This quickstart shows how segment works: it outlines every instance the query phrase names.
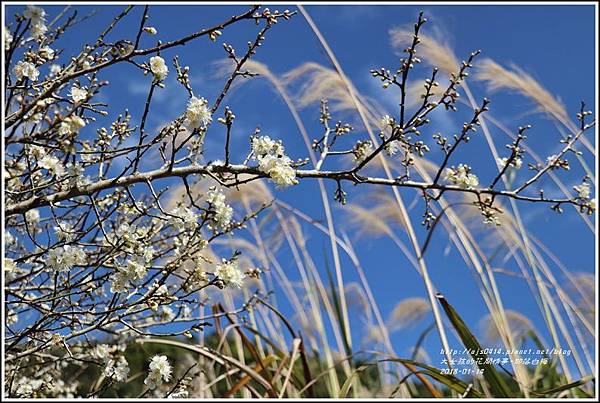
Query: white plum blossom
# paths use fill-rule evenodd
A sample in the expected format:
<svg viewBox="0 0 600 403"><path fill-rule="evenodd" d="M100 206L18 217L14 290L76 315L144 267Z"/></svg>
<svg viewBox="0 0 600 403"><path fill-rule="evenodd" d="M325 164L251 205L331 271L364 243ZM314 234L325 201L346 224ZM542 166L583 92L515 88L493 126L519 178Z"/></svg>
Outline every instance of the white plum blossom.
<svg viewBox="0 0 600 403"><path fill-rule="evenodd" d="M471 169L468 165L464 164L459 164L457 168L446 168L445 173L445 180L450 183L458 186L462 188L473 188L478 186L479 182L478 177L471 173Z"/></svg>
<svg viewBox="0 0 600 403"><path fill-rule="evenodd" d="M191 97L188 104L185 114L185 120L184 124L191 129L205 129L212 121L211 112L208 107L208 101L204 98Z"/></svg>
<svg viewBox="0 0 600 403"><path fill-rule="evenodd" d="M73 227L70 223L60 221L57 226L53 227L56 235L58 239L67 241L68 242L72 241L75 235L75 231Z"/></svg>
<svg viewBox="0 0 600 403"><path fill-rule="evenodd" d="M99 359L104 361L109 358L109 353L110 349L109 345L105 344L99 344L93 348L91 352L92 357Z"/></svg>
<svg viewBox="0 0 600 403"><path fill-rule="evenodd" d="M52 172L55 176L62 176L65 172L65 168L63 163L58 157L50 155L46 155L38 161L38 165L42 168Z"/></svg>
<svg viewBox="0 0 600 403"><path fill-rule="evenodd" d="M280 188L292 185L297 184L296 173L295 169L291 167L292 160L286 155L279 157L268 154L259 159L259 169L269 175L272 181Z"/></svg>
<svg viewBox="0 0 600 403"><path fill-rule="evenodd" d="M11 281L14 277L16 273L17 269L17 265L15 263L13 259L8 258L4 258L3 262L4 264L4 272L6 281Z"/></svg>
<svg viewBox="0 0 600 403"><path fill-rule="evenodd" d="M7 27L6 28L5 26L3 31L4 37L5 49L9 49L10 46L13 40L13 37L10 31Z"/></svg>
<svg viewBox="0 0 600 403"><path fill-rule="evenodd" d="M156 35L157 33L157 32L156 28L152 27L145 27L144 26L143 31L151 35Z"/></svg>
<svg viewBox="0 0 600 403"><path fill-rule="evenodd" d="M594 198L590 200L588 204L590 208L592 211L596 210L596 199Z"/></svg>
<svg viewBox="0 0 600 403"><path fill-rule="evenodd" d="M354 157L355 163L359 164L365 160L374 151L373 144L370 140L365 141L358 141L353 150Z"/></svg>
<svg viewBox="0 0 600 403"><path fill-rule="evenodd" d="M509 167L519 170L522 166L522 159L515 157L511 162L509 166ZM508 161L508 157L498 157L496 162L499 167L502 168L506 165Z"/></svg>
<svg viewBox="0 0 600 403"><path fill-rule="evenodd" d="M44 46L39 49L38 52L40 56L47 60L50 60L54 59L55 51L51 48L48 46Z"/></svg>
<svg viewBox="0 0 600 403"><path fill-rule="evenodd" d="M65 117L61 123L58 130L60 135L69 135L78 133L81 128L85 127L86 123L82 118L76 115L70 115L72 116Z"/></svg>
<svg viewBox="0 0 600 403"><path fill-rule="evenodd" d="M207 203L209 203L214 214L211 218L212 218L214 228L220 228L223 230L227 229L231 221L233 214L233 208L225 203L226 197L224 193L220 190L215 188L216 187L211 187L207 194Z"/></svg>
<svg viewBox="0 0 600 403"><path fill-rule="evenodd" d="M251 145L252 149L253 155L260 156L268 154L275 155L284 155L284 149L281 141L272 140L269 136L260 136L258 137L253 137Z"/></svg>
<svg viewBox="0 0 600 403"><path fill-rule="evenodd" d="M260 171L268 174L271 179L279 188L297 184L296 173L295 169L291 166L292 160L285 154L285 150L281 141L276 141L267 136L262 136L258 137L254 137L251 144L253 157L258 163L258 167Z"/></svg>
<svg viewBox="0 0 600 403"><path fill-rule="evenodd" d="M147 263L151 262L153 260L155 253L155 251L153 247L151 246L147 246L142 249L141 256L143 260Z"/></svg>
<svg viewBox="0 0 600 403"><path fill-rule="evenodd" d="M567 170L569 170L569 165L567 160L561 160L559 156L559 155L554 154L547 157L546 160L547 165L550 166L551 171L552 170L556 170L560 168Z"/></svg>
<svg viewBox="0 0 600 403"><path fill-rule="evenodd" d="M159 286L158 287L154 293L155 297L156 296L168 295L169 292L166 284L163 284Z"/></svg>
<svg viewBox="0 0 600 403"><path fill-rule="evenodd" d="M591 189L589 184L585 182L580 185L572 187L578 193L578 197L582 199L587 200L590 198L591 194Z"/></svg>
<svg viewBox="0 0 600 403"><path fill-rule="evenodd" d="M161 307L160 316L160 320L164 322L171 322L175 317L175 315L174 310L167 306L163 306Z"/></svg>
<svg viewBox="0 0 600 403"><path fill-rule="evenodd" d="M115 380L119 382L123 382L127 379L130 369L127 360L123 356L119 356L117 360L109 359L106 366L104 370L104 375Z"/></svg>
<svg viewBox="0 0 600 403"><path fill-rule="evenodd" d="M38 159L41 159L45 154L46 156L46 152L44 148L39 146L34 145L29 148L29 153L33 156Z"/></svg>
<svg viewBox="0 0 600 403"><path fill-rule="evenodd" d="M28 223L35 225L39 222L40 216L39 210L35 209L30 209L32 210L28 210L25 214L25 217Z"/></svg>
<svg viewBox="0 0 600 403"><path fill-rule="evenodd" d="M144 278L147 272L147 268L142 264L133 260L128 260L124 268L121 268L114 273L111 279L111 283L110 292L115 293L125 292L128 290L130 281L134 283Z"/></svg>
<svg viewBox="0 0 600 403"><path fill-rule="evenodd" d="M72 86L69 94L68 94L73 100L73 101L77 103L82 101L86 99L88 94L88 92L86 88L75 85L73 86Z"/></svg>
<svg viewBox="0 0 600 403"><path fill-rule="evenodd" d="M19 318L18 314L16 311L8 309L6 313L6 324L9 326L13 325L18 322Z"/></svg>
<svg viewBox="0 0 600 403"><path fill-rule="evenodd" d="M159 56L154 56L150 58L150 69L154 76L154 82L160 82L167 78L168 72L168 68L163 58Z"/></svg>
<svg viewBox="0 0 600 403"><path fill-rule="evenodd" d="M144 382L150 390L153 390L160 386L165 382L169 382L172 373L172 369L170 365L166 356L162 355L161 356L155 355L152 359L149 365L149 372Z"/></svg>
<svg viewBox="0 0 600 403"><path fill-rule="evenodd" d="M73 267L79 265L83 265L87 263L87 256L84 249L79 246L65 245L65 246L53 249L49 252L47 261L46 262L48 269L63 272L69 271Z"/></svg>
<svg viewBox="0 0 600 403"><path fill-rule="evenodd" d="M38 24L33 24L31 27L31 32L33 37L36 38L40 38L44 36L47 31L47 26L43 23L36 23Z"/></svg>
<svg viewBox="0 0 600 403"><path fill-rule="evenodd" d="M36 112L38 113L33 112L29 112L25 117L25 120L30 124L36 124L40 122L43 116L41 112Z"/></svg>
<svg viewBox="0 0 600 403"><path fill-rule="evenodd" d="M19 61L13 69L13 73L14 73L18 80L20 80L26 77L36 82L39 76L39 71L33 63L23 61Z"/></svg>
<svg viewBox="0 0 600 403"><path fill-rule="evenodd" d="M51 64L49 69L50 71L50 76L55 76L59 74L62 70L62 68L59 64L53 63L55 64Z"/></svg>
<svg viewBox="0 0 600 403"><path fill-rule="evenodd" d="M46 14L45 10L39 7L31 5L28 5L25 10L23 14L24 17L31 20L31 33L34 38L41 38L47 31L47 27L45 24L45 18Z"/></svg>
<svg viewBox="0 0 600 403"><path fill-rule="evenodd" d="M237 259L233 259L229 260L225 259L222 259L222 262L216 266L215 272L214 274L222 281L225 286L233 288L242 288L243 282L245 275L239 268Z"/></svg>
<svg viewBox="0 0 600 403"><path fill-rule="evenodd" d="M16 389L15 393L17 397L26 398L34 397L34 395L38 390L42 388L44 381L41 379L31 379L26 377L22 377L16 384Z"/></svg>
<svg viewBox="0 0 600 403"><path fill-rule="evenodd" d="M23 16L28 19L31 19L34 23L36 22L45 21L45 19L46 13L44 9L33 5L27 5L23 13Z"/></svg>
<svg viewBox="0 0 600 403"><path fill-rule="evenodd" d="M384 130L388 127L392 127L394 124L394 119L388 115L386 113L380 120L380 127L383 131Z"/></svg>
<svg viewBox="0 0 600 403"><path fill-rule="evenodd" d="M199 216L194 212L190 209L186 207L177 207L171 211L170 210L170 215L172 215L169 220L170 224L177 228L183 227L183 229L188 230L194 230L198 225Z"/></svg>
<svg viewBox="0 0 600 403"><path fill-rule="evenodd" d="M392 156L399 152L401 148L400 146L400 142L398 140L394 140L385 145L385 149L386 153L390 156Z"/></svg>

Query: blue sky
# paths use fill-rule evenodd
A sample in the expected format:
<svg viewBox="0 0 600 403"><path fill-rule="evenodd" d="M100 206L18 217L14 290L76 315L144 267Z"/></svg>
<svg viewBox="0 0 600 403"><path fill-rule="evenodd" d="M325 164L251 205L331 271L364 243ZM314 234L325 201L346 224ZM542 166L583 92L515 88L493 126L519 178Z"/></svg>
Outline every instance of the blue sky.
<svg viewBox="0 0 600 403"><path fill-rule="evenodd" d="M594 6L474 6L427 5L423 7L397 5L375 6L326 6L306 5L307 9L335 53L345 72L361 92L375 99L390 111L394 110L393 98L383 93L368 71L376 67L397 68L398 56L390 44L389 29L414 23L421 8L430 21L423 29L426 33L435 28L442 33L460 59L474 50L482 49L482 57L490 57L504 66L516 63L562 100L572 117L578 110L580 101L585 100L591 110L595 110L595 77ZM263 80L255 79L225 100L237 116L233 137L234 158L241 162L248 150L248 135L259 125L263 133L283 140L292 159L306 157L307 153L291 116L282 101ZM385 318L400 299L426 295L422 282L395 246L388 239L355 239L354 245ZM573 210L567 208L563 215L552 214L546 206L520 206L527 228L551 249L571 271L594 272L594 237ZM440 231L435 234L426 259L433 281L470 324L476 325L484 312L484 305L469 271L454 248L447 256L448 233ZM267 63L274 73L281 74L308 60L330 66L323 49L301 15L297 15L290 21L279 23L270 31L255 60ZM502 92L489 94L481 84L471 83L476 99L488 96L492 100L491 113L511 129L532 122L528 141L543 157L557 151L559 135L552 123L542 115L533 113L535 105L519 95ZM247 8L241 5L229 6L151 6L149 24L157 28L158 37L145 37L142 46L150 46L155 38L166 41L216 23ZM174 54L179 54L182 65L189 65L192 85L197 94L213 101L223 84L223 79L213 77L213 62L225 56L220 45L201 39L163 54L168 61ZM130 65L108 70L103 77L112 82L100 95L116 112L127 108L139 120L150 79L141 75ZM147 129L156 128L181 113L187 102L186 93L174 80L174 70L171 66L167 88L158 90ZM530 318L540 330L545 328L527 285L520 279L497 275L506 308L518 310ZM82 38L90 43L122 6L81 6L81 16L94 9L99 13L90 20L75 27L59 43L67 49L79 48ZM276 193L279 197L313 216L324 220L316 183L307 183ZM479 169L480 177L491 179L495 168L483 137L477 135L454 163L465 162ZM234 45L241 54L247 41L255 38L256 26L244 21L225 30L221 40ZM400 355L407 354L425 324L394 335L394 346ZM322 263L329 242L306 226L317 263ZM139 24L140 7L128 17L127 21L108 41L129 37ZM302 117L312 137L320 136L317 107L302 110ZM438 118L444 129L459 128L466 117L464 108L456 114ZM214 134L207 134L212 158L223 158L216 147L224 139L222 130L213 125ZM424 206L418 202L411 211L419 240L425 240L426 230L418 225ZM388 191L374 187L354 188L347 186L350 201L357 201L361 193ZM334 120L351 120L357 129L352 139L365 139L367 135L353 115L334 116ZM568 185L580 183L583 173L575 169L563 178ZM344 258L345 279L356 282L357 277L348 260ZM510 141L504 134L492 129L499 150ZM426 345L433 358L440 343L432 334ZM342 207L335 206L334 214L341 224L346 213ZM401 191L403 198L409 206L415 195L413 191ZM425 79L426 69L415 70L415 79ZM595 162L589 153L583 153L590 166ZM59 8L46 6L51 18ZM328 191L331 196L335 187L329 183ZM515 269L513 262L506 268ZM290 272L295 271L290 260Z"/></svg>

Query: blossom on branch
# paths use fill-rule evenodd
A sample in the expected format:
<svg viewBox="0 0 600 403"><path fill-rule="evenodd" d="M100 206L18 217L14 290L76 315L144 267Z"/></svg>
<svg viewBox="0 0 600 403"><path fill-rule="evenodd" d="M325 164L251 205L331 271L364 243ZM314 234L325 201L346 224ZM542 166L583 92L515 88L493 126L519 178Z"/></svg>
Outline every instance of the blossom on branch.
<svg viewBox="0 0 600 403"><path fill-rule="evenodd" d="M159 56L154 56L150 58L150 69L154 76L154 82L161 82L165 80L168 74L168 68L163 58Z"/></svg>
<svg viewBox="0 0 600 403"><path fill-rule="evenodd" d="M233 208L225 203L226 197L224 193L215 187L211 187L207 195L207 202L210 206L212 211L214 211L214 215L212 217L212 227L216 228L220 228L221 230L225 230L229 227L233 214Z"/></svg>
<svg viewBox="0 0 600 403"><path fill-rule="evenodd" d="M149 389L153 390L160 386L165 382L169 382L172 373L172 369L167 357L163 355L161 356L156 355L152 359L149 365L149 372L143 383L148 386Z"/></svg>
<svg viewBox="0 0 600 403"><path fill-rule="evenodd" d="M208 107L208 101L203 98L191 97L188 104L185 114L185 120L184 124L188 127L192 129L206 129L208 125L212 122L212 117L211 112Z"/></svg>
<svg viewBox="0 0 600 403"><path fill-rule="evenodd" d="M259 137L254 137L251 142L253 158L259 163L258 167L260 171L266 173L276 185L278 189L299 183L297 182L295 169L291 166L292 160L285 154L285 150L281 141L276 141L272 140L267 136L261 136Z"/></svg>
<svg viewBox="0 0 600 403"><path fill-rule="evenodd" d="M446 168L445 173L445 180L450 183L466 189L473 188L477 187L479 183L478 177L471 173L471 169L468 165L464 164L459 164L457 168Z"/></svg>
<svg viewBox="0 0 600 403"><path fill-rule="evenodd" d="M225 259L222 259L222 262L216 266L215 275L222 281L225 286L233 288L240 288L242 287L245 276L239 268L239 265L237 259L233 259L229 260Z"/></svg>
<svg viewBox="0 0 600 403"><path fill-rule="evenodd" d="M37 81L39 76L39 71L33 63L29 62L19 61L13 69L13 72L19 81L26 77L33 81Z"/></svg>

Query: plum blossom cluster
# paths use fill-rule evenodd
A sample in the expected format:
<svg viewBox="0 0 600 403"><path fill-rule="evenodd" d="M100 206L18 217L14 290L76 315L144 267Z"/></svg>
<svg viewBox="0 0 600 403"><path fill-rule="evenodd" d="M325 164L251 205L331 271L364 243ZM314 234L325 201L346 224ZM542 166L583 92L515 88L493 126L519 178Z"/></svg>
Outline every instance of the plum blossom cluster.
<svg viewBox="0 0 600 403"><path fill-rule="evenodd" d="M92 349L91 354L92 358L98 360L104 364L103 375L108 378L117 382L125 382L129 376L130 370L129 364L123 354L125 349L125 345L116 345L98 344Z"/></svg>
<svg viewBox="0 0 600 403"><path fill-rule="evenodd" d="M108 360L105 367L103 371L104 376L111 378L118 382L124 382L127 380L130 370L128 363L124 356L121 355L117 358Z"/></svg>
<svg viewBox="0 0 600 403"><path fill-rule="evenodd" d="M459 186L460 188L469 189L477 187L479 184L479 179L475 174L471 173L471 169L468 165L464 164L459 164L457 168L453 167L446 168L445 173L445 180L449 183Z"/></svg>
<svg viewBox="0 0 600 403"><path fill-rule="evenodd" d="M46 384L43 379L31 379L27 377L21 377L17 382L15 394L21 398L31 398L43 396L39 393L43 392L44 387Z"/></svg>
<svg viewBox="0 0 600 403"><path fill-rule="evenodd" d="M199 220L200 216L188 207L179 206L171 210L169 222L173 227L178 228L189 231L194 230L199 224Z"/></svg>
<svg viewBox="0 0 600 403"><path fill-rule="evenodd" d="M86 122L80 117L76 115L72 115L64 118L59 127L59 133L62 135L73 135L78 133L80 129L86 126Z"/></svg>
<svg viewBox="0 0 600 403"><path fill-rule="evenodd" d="M32 62L24 61L20 61L13 67L13 72L19 81L27 78L33 81L37 81L40 73L36 66Z"/></svg>
<svg viewBox="0 0 600 403"><path fill-rule="evenodd" d="M577 198L584 204L584 208L590 216L596 209L596 199L591 197L592 191L590 183L588 181L584 181L583 183L579 185L573 186L573 190L577 193Z"/></svg>
<svg viewBox="0 0 600 403"><path fill-rule="evenodd" d="M516 157L511 160L510 161L509 167L519 170L521 167L523 162L521 158ZM498 157L497 161L497 165L501 168L505 167L510 159L507 157Z"/></svg>
<svg viewBox="0 0 600 403"><path fill-rule="evenodd" d="M50 397L66 399L70 399L74 398L77 392L78 383L74 382L67 384L61 379L57 379L50 373L46 373L41 376L33 377L22 376L22 377L15 381L15 395L20 398L43 398Z"/></svg>
<svg viewBox="0 0 600 403"><path fill-rule="evenodd" d="M363 162L368 156L372 154L374 150L373 143L369 140L365 141L361 141L357 142L353 150L354 159L355 163L359 164ZM393 154L398 150L394 149L389 153Z"/></svg>
<svg viewBox="0 0 600 403"><path fill-rule="evenodd" d="M30 28L31 35L36 39L41 39L46 33L48 29L46 25L46 13L44 9L33 5L28 5L25 10L23 14L24 17L30 20L31 25Z"/></svg>
<svg viewBox="0 0 600 403"><path fill-rule="evenodd" d="M107 239L106 246L115 245L119 245L122 252L120 256L133 259L141 264L145 265L150 263L154 257L155 253L154 248L147 243L152 237L153 233L160 228L160 224L154 226L150 226L129 224L125 222L121 224L113 233L107 234Z"/></svg>
<svg viewBox="0 0 600 403"><path fill-rule="evenodd" d="M559 155L554 154L549 156L548 156L546 160L547 165L549 166L551 170L556 170L560 169L569 170L570 168L568 160L565 159L560 157Z"/></svg>
<svg viewBox="0 0 600 403"><path fill-rule="evenodd" d="M77 103L83 101L87 98L88 94L87 88L76 85L72 85L70 92L68 95L72 98L73 101Z"/></svg>
<svg viewBox="0 0 600 403"><path fill-rule="evenodd" d="M188 128L193 129L205 130L212 121L212 114L208 106L208 101L204 98L199 98L192 96L189 101L187 107L185 114L185 119L184 123Z"/></svg>
<svg viewBox="0 0 600 403"><path fill-rule="evenodd" d="M110 291L113 293L127 292L130 288L130 284L134 284L138 281L142 280L147 275L147 268L143 263L133 260L127 260L124 265L116 267L115 270L116 270L111 279Z"/></svg>
<svg viewBox="0 0 600 403"><path fill-rule="evenodd" d="M53 150L46 151L43 147L34 145L26 147L33 164L34 160L38 167L52 175L62 180L56 185L61 188L65 188L76 185L88 183L89 178L84 175L84 169L78 161L70 162L65 165L63 160L56 155ZM62 124L69 125L71 131L76 127L81 127L84 122L78 117L67 117ZM27 167L17 164L10 167L16 175L6 175L15 177ZM34 180L41 183L44 178L40 171L37 171ZM10 185L15 186L18 184L9 182Z"/></svg>
<svg viewBox="0 0 600 403"><path fill-rule="evenodd" d="M207 194L207 201L213 214L211 216L211 228L218 229L225 231L227 230L231 222L233 214L233 208L225 202L226 198L225 194L220 190L215 187L211 187Z"/></svg>
<svg viewBox="0 0 600 403"><path fill-rule="evenodd" d="M46 263L46 266L49 270L61 272L69 272L74 266L83 265L87 263L87 256L85 251L81 246L67 245L50 250Z"/></svg>
<svg viewBox="0 0 600 403"><path fill-rule="evenodd" d="M285 150L281 141L272 140L269 136L261 136L259 137L253 137L251 141L252 153L253 158L258 162L258 167L260 171L268 175L278 188L282 188L299 183L297 182L295 169L292 166L292 160L285 154Z"/></svg>
<svg viewBox="0 0 600 403"><path fill-rule="evenodd" d="M160 285L155 281L149 290L154 290L150 292L150 296L151 295L146 303L154 312L158 312L161 307L160 316L162 321L171 321L175 316L175 314L170 307L162 305L167 305L173 302L178 300L178 296L172 295L169 291L169 287L165 284Z"/></svg>
<svg viewBox="0 0 600 403"><path fill-rule="evenodd" d="M151 360L149 367L149 371L147 376L144 381L144 383L151 391L161 386L165 382L169 382L172 374L172 368L169 362L167 357L163 355L155 355Z"/></svg>
<svg viewBox="0 0 600 403"><path fill-rule="evenodd" d="M154 78L154 82L159 83L165 80L168 74L168 67L165 62L163 58L159 56L154 56L150 58L150 69L153 74Z"/></svg>
<svg viewBox="0 0 600 403"><path fill-rule="evenodd" d="M234 258L229 260L225 259L222 259L221 263L216 265L214 275L221 281L224 286L232 288L241 288L245 277L245 275L239 268L239 264L238 259Z"/></svg>
<svg viewBox="0 0 600 403"><path fill-rule="evenodd" d="M4 37L4 41L5 49L9 49L10 46L13 41L13 36L10 31L7 27L4 27L3 32Z"/></svg>

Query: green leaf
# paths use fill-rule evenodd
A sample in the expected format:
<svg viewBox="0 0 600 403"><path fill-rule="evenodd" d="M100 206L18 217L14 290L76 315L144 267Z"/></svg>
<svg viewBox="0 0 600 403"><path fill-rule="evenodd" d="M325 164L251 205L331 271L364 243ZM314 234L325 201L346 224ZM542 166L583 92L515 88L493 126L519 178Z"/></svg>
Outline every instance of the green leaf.
<svg viewBox="0 0 600 403"><path fill-rule="evenodd" d="M462 341L479 368L483 370L483 376L489 386L494 397L510 397L510 392L503 379L494 366L490 364L486 364L487 355L483 351L482 347L465 323L454 309L439 292L436 296L440 302L445 312Z"/></svg>
<svg viewBox="0 0 600 403"><path fill-rule="evenodd" d="M328 260L325 255L324 265L326 270L328 280L336 317L339 323L339 328L340 328L345 350L347 356L352 356L352 350L350 346L350 342L347 338L346 332L342 329L345 329L346 325L344 320L344 316L342 312L341 300L338 292L345 292L345 290L338 290L334 280L333 274L329 265Z"/></svg>
<svg viewBox="0 0 600 403"><path fill-rule="evenodd" d="M398 358L384 359L380 362L388 361L401 363L415 375L418 373L424 374L441 383L461 395L467 395L464 397L484 398L484 394L470 386L467 383L452 375L444 374L442 369L430 366L416 361ZM419 368L421 371L415 372L410 366ZM401 383L407 379L405 378Z"/></svg>
<svg viewBox="0 0 600 403"><path fill-rule="evenodd" d="M368 365L363 365L354 370L348 378L347 378L339 392L339 398L346 398L351 386L353 385L354 378L361 372L368 368L369 366L374 364L366 364Z"/></svg>
<svg viewBox="0 0 600 403"><path fill-rule="evenodd" d="M560 386L550 389L542 391L532 391L531 394L535 396L542 397L547 397L557 393L584 385L589 382L594 380L594 376L588 376L576 381ZM578 391L585 393L584 391L580 390Z"/></svg>

